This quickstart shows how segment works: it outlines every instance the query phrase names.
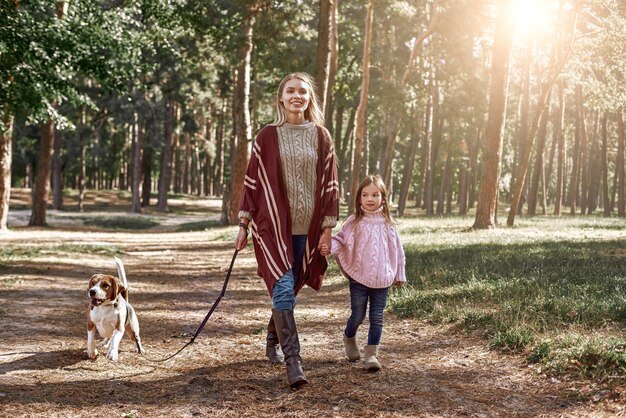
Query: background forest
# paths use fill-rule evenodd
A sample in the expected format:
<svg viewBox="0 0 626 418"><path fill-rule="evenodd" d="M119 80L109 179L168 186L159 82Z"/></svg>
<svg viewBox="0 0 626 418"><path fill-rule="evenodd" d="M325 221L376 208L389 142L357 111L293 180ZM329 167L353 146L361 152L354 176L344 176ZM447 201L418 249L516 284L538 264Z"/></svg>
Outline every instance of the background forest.
<svg viewBox="0 0 626 418"><path fill-rule="evenodd" d="M626 49L626 5L618 0L491 1L471 0L273 1L269 0L207 1L76 1L12 0L0 5L0 227L6 229L10 187L33 188L30 225L45 225L47 204L63 209L63 189L77 189L80 207L85 190L118 189L131 191L133 213L151 204L167 212L168 192L223 197L223 223L234 223L253 133L273 119L272 104L277 82L287 73L304 70L314 75L339 159L342 196L347 202L356 182L366 173L380 173L386 180L399 216L412 208L427 215L465 214L476 207L475 229L495 227L499 208L508 208L508 225L513 225L515 214L626 214L624 174L624 124Z"/></svg>

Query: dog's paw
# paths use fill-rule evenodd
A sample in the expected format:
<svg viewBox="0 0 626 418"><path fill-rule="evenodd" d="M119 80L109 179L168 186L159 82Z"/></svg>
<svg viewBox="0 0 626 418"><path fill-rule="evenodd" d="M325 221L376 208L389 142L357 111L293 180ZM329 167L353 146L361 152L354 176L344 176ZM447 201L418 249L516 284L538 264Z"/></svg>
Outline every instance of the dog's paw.
<svg viewBox="0 0 626 418"><path fill-rule="evenodd" d="M111 361L117 361L118 359L118 352L115 350L109 350L107 353L106 358Z"/></svg>
<svg viewBox="0 0 626 418"><path fill-rule="evenodd" d="M98 353L97 349L92 350L94 351L88 350L88 355L89 359L94 360L97 358Z"/></svg>

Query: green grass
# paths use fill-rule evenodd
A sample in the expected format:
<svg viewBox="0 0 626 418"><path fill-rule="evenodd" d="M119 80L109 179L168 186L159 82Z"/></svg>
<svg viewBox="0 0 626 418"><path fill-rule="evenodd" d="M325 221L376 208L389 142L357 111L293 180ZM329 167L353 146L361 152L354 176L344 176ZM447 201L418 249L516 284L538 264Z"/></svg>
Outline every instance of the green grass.
<svg viewBox="0 0 626 418"><path fill-rule="evenodd" d="M88 217L84 219L84 224L89 226L90 225L108 229L124 229L139 230L148 229L158 225L160 223L152 219L136 216L98 216L96 217Z"/></svg>
<svg viewBox="0 0 626 418"><path fill-rule="evenodd" d="M625 346L622 330L626 324L626 241L621 237L626 224L623 219L591 217L539 218L517 220L516 227L487 231L462 232L471 224L471 219L425 219L403 220L399 227L405 246L408 285L392 293L389 309L399 316L422 318L436 323L453 323L462 331L483 334L492 348L508 352L524 353L530 361L553 373L572 373L606 382L623 381L626 371ZM572 331L577 330L577 338L567 337ZM604 338L597 337L598 330L602 330Z"/></svg>
<svg viewBox="0 0 626 418"><path fill-rule="evenodd" d="M82 245L62 244L52 246L48 245L42 246L16 247L10 246L0 248L0 262L12 260L31 260L43 255L74 254L96 254L110 256L120 254L119 248L112 246Z"/></svg>
<svg viewBox="0 0 626 418"><path fill-rule="evenodd" d="M208 230L214 228L221 227L223 226L220 221L212 220L208 220L206 221L202 221L185 223L180 225L177 229L178 232L203 231Z"/></svg>

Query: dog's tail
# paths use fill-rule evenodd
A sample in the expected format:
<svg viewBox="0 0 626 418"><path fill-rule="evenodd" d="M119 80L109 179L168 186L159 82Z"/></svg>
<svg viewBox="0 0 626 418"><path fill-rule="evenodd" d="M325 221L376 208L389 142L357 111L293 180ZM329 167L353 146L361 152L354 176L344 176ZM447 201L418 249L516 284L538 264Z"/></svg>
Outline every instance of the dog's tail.
<svg viewBox="0 0 626 418"><path fill-rule="evenodd" d="M128 285L124 267L123 263L121 259L117 257L114 257L117 267L118 273L118 277L122 282L123 286L128 290Z"/></svg>

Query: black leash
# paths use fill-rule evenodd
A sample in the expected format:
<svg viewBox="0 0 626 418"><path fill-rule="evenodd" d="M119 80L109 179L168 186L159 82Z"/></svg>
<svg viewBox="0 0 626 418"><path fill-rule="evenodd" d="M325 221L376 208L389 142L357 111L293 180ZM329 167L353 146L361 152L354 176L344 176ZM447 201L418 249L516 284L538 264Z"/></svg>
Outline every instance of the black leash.
<svg viewBox="0 0 626 418"><path fill-rule="evenodd" d="M227 286L232 270L237 254L239 250L235 249L235 251L232 257L228 271L220 294L213 304L206 316L190 341L183 346L183 347L173 354L169 356L162 359L156 360L150 359L143 355L143 357L150 361L155 362L163 362L168 360L179 354L181 352L187 347L193 343L195 339L199 334L202 330L219 303L222 297L224 296Z"/></svg>

